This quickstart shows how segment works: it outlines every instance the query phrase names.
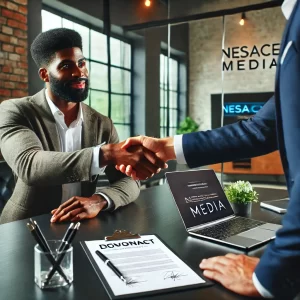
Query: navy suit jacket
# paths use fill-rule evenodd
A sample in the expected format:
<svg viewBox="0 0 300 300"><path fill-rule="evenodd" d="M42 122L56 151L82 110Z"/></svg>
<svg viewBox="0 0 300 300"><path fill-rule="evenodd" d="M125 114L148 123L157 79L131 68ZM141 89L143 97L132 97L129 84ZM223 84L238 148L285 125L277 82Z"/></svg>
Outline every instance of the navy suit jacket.
<svg viewBox="0 0 300 300"><path fill-rule="evenodd" d="M277 232L275 240L269 244L255 271L256 276L261 284L278 299L293 299L300 291L300 1L298 1L286 26L281 45L281 52L279 56L276 77L275 94L257 114L251 119L210 131L183 135L183 149L185 157L189 166L194 167L224 161L229 161L239 158L251 157L268 153L279 148L287 183L290 200L287 212L283 219L283 227ZM285 56L284 50L291 40L292 44ZM284 57L284 62L280 64L282 57Z"/></svg>

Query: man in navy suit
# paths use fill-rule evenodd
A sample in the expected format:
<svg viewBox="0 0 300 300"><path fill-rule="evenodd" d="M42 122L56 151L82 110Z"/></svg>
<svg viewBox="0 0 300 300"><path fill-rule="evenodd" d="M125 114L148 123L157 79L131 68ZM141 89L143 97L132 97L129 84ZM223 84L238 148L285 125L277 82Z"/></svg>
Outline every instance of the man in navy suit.
<svg viewBox="0 0 300 300"><path fill-rule="evenodd" d="M135 138L128 139L124 147L134 144L140 144L153 151L164 160L176 159L180 163L186 163L192 167L262 155L273 151L279 148L285 173L290 200L289 206L283 221L283 227L277 232L276 239L270 243L261 259L240 255L228 254L203 260L200 264L205 276L219 282L227 288L237 293L249 296L262 296L266 298L291 299L300 292L300 140L300 22L300 0L285 0L282 7L283 13L288 20L281 44L281 50L277 69L275 94L253 118L213 130L182 135L172 138L156 139L142 136ZM123 165L116 167L128 175L135 177L135 172L132 167Z"/></svg>

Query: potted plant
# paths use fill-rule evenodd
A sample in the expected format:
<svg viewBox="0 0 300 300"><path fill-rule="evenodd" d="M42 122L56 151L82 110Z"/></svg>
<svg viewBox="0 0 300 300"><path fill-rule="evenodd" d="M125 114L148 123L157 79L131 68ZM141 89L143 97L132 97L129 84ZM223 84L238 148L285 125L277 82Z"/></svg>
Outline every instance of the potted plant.
<svg viewBox="0 0 300 300"><path fill-rule="evenodd" d="M178 134L182 134L194 132L198 131L199 125L190 117L186 117L180 124L180 125L176 132Z"/></svg>
<svg viewBox="0 0 300 300"><path fill-rule="evenodd" d="M258 192L254 191L252 186L249 181L238 181L234 183L232 183L224 188L225 193L227 197L230 202L233 209L236 215L243 216L247 216L250 214L253 202L257 202L258 200Z"/></svg>

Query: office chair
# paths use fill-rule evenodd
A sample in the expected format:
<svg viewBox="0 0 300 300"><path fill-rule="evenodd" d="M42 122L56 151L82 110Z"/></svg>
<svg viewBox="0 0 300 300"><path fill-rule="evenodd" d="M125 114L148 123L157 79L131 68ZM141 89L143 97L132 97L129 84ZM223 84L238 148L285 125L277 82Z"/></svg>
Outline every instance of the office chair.
<svg viewBox="0 0 300 300"><path fill-rule="evenodd" d="M8 165L5 161L0 161L0 214L3 209L7 201L10 197L12 195L15 184L13 173L9 166Z"/></svg>

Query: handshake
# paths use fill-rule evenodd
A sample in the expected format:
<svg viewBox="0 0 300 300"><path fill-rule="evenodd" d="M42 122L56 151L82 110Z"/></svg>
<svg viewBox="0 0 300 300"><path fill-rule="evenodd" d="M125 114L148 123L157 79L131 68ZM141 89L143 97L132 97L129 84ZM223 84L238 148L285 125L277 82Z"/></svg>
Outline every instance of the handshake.
<svg viewBox="0 0 300 300"><path fill-rule="evenodd" d="M173 137L163 138L159 139L145 136L139 136L137 137L128 138L127 140L117 144L109 144L101 146L101 152L99 160L101 166L112 164L116 166L116 169L127 175L132 177L135 180L141 179L141 180L149 178L155 174L160 172L161 169L168 167L166 161L176 159L174 147Z"/></svg>

